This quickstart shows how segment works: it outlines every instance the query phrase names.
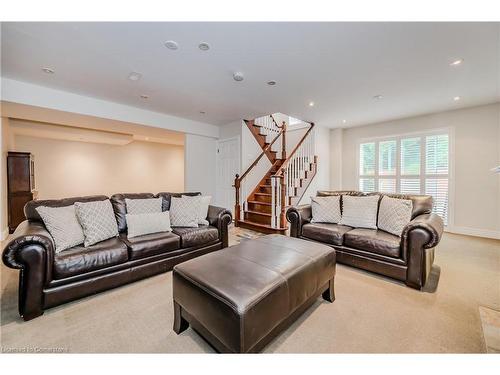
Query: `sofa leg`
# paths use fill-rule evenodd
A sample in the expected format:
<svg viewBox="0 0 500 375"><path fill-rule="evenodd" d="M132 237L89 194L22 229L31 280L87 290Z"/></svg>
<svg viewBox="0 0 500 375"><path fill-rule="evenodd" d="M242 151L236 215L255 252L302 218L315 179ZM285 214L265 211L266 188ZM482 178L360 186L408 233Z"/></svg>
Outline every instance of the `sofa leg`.
<svg viewBox="0 0 500 375"><path fill-rule="evenodd" d="M335 298L334 287L334 278L333 278L329 281L329 285L328 289L323 292L322 296L325 300L330 302L334 302Z"/></svg>
<svg viewBox="0 0 500 375"><path fill-rule="evenodd" d="M181 307L178 303L174 301L174 321L173 330L178 334L179 334L184 331L189 327L189 323L182 316L181 311L182 313L182 309Z"/></svg>

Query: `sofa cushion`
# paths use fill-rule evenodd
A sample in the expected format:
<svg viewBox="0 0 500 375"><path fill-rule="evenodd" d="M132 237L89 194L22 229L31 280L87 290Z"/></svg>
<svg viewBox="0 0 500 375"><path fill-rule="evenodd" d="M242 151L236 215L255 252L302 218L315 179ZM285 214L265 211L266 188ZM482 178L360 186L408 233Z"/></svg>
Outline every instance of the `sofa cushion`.
<svg viewBox="0 0 500 375"><path fill-rule="evenodd" d="M161 197L162 199L162 207L163 211L167 211L170 210L171 200L172 197L192 196L196 196L201 195L201 192L189 192L179 193L165 192L161 192L157 194L156 193L156 197Z"/></svg>
<svg viewBox="0 0 500 375"><path fill-rule="evenodd" d="M400 257L400 237L394 235L380 230L358 228L347 232L344 236L344 246L392 257L396 258Z"/></svg>
<svg viewBox="0 0 500 375"><path fill-rule="evenodd" d="M81 225L85 236L84 245L86 247L93 245L104 240L118 236L118 228L111 202L108 199L103 201L87 202L83 203L79 202L74 203L76 214Z"/></svg>
<svg viewBox="0 0 500 375"><path fill-rule="evenodd" d="M127 231L126 218L127 210L126 203L125 199L146 199L155 198L154 194L150 193L119 193L111 196L110 200L112 204L116 219L118 227L120 233Z"/></svg>
<svg viewBox="0 0 500 375"><path fill-rule="evenodd" d="M59 253L55 254L54 261L54 279L60 279L100 269L127 262L128 258L127 247L121 240L115 237L98 243L89 247L77 246Z"/></svg>
<svg viewBox="0 0 500 375"><path fill-rule="evenodd" d="M379 195L358 197L345 195L347 196L342 196L342 217L339 224L351 226L357 228L363 228L376 229Z"/></svg>
<svg viewBox="0 0 500 375"><path fill-rule="evenodd" d="M55 246L55 252L58 253L69 248L82 244L84 241L84 235L83 230L77 218L74 205L69 206L59 207L52 207L40 206L36 208L37 211L42 218L45 226L54 240Z"/></svg>
<svg viewBox="0 0 500 375"><path fill-rule="evenodd" d="M127 214L137 214L158 213L162 213L162 198L158 197L158 198L134 199L125 198Z"/></svg>
<svg viewBox="0 0 500 375"><path fill-rule="evenodd" d="M180 237L177 235L170 232L163 232L159 233L148 234L132 238L128 238L125 234L121 234L121 238L128 248L129 254L131 260L147 257L180 249Z"/></svg>
<svg viewBox="0 0 500 375"><path fill-rule="evenodd" d="M351 227L337 224L323 223L307 223L302 228L302 236L310 239L329 244L341 246L343 243L344 238L344 234L353 229Z"/></svg>
<svg viewBox="0 0 500 375"><path fill-rule="evenodd" d="M379 207L378 222L377 224L378 228L394 235L401 236L402 233L405 226L410 222L412 213L412 200L393 198L387 196L383 196Z"/></svg>
<svg viewBox="0 0 500 375"><path fill-rule="evenodd" d="M219 234L217 228L210 226L204 226L200 227L193 228L187 227L179 227L173 228L173 232L181 237L181 248L200 247L212 242L218 241Z"/></svg>
<svg viewBox="0 0 500 375"><path fill-rule="evenodd" d="M327 197L311 197L311 204L312 216L311 223L333 223L337 224L341 219L340 196L329 196Z"/></svg>
<svg viewBox="0 0 500 375"><path fill-rule="evenodd" d="M172 230L170 225L169 210L164 212L155 213L135 214L128 214L126 215L128 231L127 232L127 237L130 238L154 233L169 232Z"/></svg>
<svg viewBox="0 0 500 375"><path fill-rule="evenodd" d="M198 220L200 209L200 200L201 196L194 197L190 197L186 196L181 198L173 197L171 199L171 203L169 212L170 214L170 221L172 227L189 227L198 228Z"/></svg>

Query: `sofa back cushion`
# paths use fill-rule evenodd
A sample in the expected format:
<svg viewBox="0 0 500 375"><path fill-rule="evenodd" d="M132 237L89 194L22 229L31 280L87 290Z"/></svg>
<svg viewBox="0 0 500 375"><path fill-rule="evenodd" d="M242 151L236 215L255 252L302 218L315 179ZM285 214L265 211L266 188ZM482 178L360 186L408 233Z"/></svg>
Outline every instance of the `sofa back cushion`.
<svg viewBox="0 0 500 375"><path fill-rule="evenodd" d="M336 195L359 196L380 195L379 205L383 196L387 196L393 198L412 200L412 219L419 215L431 213L432 212L433 200L432 196L428 195L406 194L401 194L381 193L377 192L371 193L365 193L358 191L350 191L347 190L343 191L318 191L316 196L329 196ZM343 209L343 201L341 198L341 209Z"/></svg>
<svg viewBox="0 0 500 375"><path fill-rule="evenodd" d="M165 192L161 192L157 194L156 193L156 197L161 197L163 200L163 208L162 206L163 211L168 211L170 210L171 198L175 197L179 198L183 196L196 196L201 195L201 192L193 192L177 193Z"/></svg>
<svg viewBox="0 0 500 375"><path fill-rule="evenodd" d="M75 207L76 215L83 229L85 239L84 242L84 246L87 247L108 239L118 236L118 228L111 202L109 200L82 203L80 202L75 202Z"/></svg>
<svg viewBox="0 0 500 375"><path fill-rule="evenodd" d="M341 222L338 224L359 228L377 229L377 220L379 197L377 196L343 196L343 208Z"/></svg>
<svg viewBox="0 0 500 375"><path fill-rule="evenodd" d="M72 206L76 202L88 202L101 201L109 199L107 196L101 195L97 195L93 196L88 196L65 198L61 199L43 200L34 200L27 203L24 207L24 212L27 220L32 221L43 222L43 221L39 213L37 212L36 208L41 206L50 207L61 207Z"/></svg>
<svg viewBox="0 0 500 375"><path fill-rule="evenodd" d="M151 193L119 193L111 196L110 200L112 204L118 227L119 232L121 233L127 230L126 216L127 212L126 203L125 199L142 199L153 198L156 196Z"/></svg>
<svg viewBox="0 0 500 375"><path fill-rule="evenodd" d="M377 227L387 232L396 235L400 237L405 227L411 220L412 208L412 200L393 198L387 196L383 196L380 202Z"/></svg>

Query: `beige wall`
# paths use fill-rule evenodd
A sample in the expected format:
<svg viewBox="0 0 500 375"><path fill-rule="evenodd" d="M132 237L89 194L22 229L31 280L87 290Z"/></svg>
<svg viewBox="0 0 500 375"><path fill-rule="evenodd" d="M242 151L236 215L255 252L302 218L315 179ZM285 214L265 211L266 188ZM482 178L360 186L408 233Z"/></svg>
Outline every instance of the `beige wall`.
<svg viewBox="0 0 500 375"><path fill-rule="evenodd" d="M0 194L0 240L4 240L8 234L8 222L7 199L7 167L6 169L7 162L6 160L8 151L14 149L13 137L10 131L9 123L9 119L2 116L0 124L0 157L1 161Z"/></svg>
<svg viewBox="0 0 500 375"><path fill-rule="evenodd" d="M16 135L15 140L16 151L24 151L33 153L35 157L35 172L37 189L39 193L39 199L47 199L96 194L110 195L114 193L125 192L139 192L184 191L184 146L135 141L124 146L58 140Z"/></svg>
<svg viewBox="0 0 500 375"><path fill-rule="evenodd" d="M450 218L450 231L496 237L500 236L500 175L494 174L489 170L500 163L500 103L427 115L353 128L343 129L341 146L334 136L335 143L331 142L331 149L341 147L342 155L341 171L332 163L332 178L341 174L341 185L343 189L358 189L357 172L357 145L360 139L374 137L396 135L442 128L451 128L454 153L452 157L454 171L454 196L451 201L454 216ZM335 181L330 182L334 186Z"/></svg>

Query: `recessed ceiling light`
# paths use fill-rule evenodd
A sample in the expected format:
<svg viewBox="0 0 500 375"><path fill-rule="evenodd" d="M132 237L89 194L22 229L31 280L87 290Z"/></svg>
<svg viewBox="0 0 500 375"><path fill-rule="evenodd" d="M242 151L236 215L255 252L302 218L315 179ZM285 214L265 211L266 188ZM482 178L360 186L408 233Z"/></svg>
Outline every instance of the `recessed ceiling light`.
<svg viewBox="0 0 500 375"><path fill-rule="evenodd" d="M384 97L380 94L373 96L373 99L379 100L383 98Z"/></svg>
<svg viewBox="0 0 500 375"><path fill-rule="evenodd" d="M47 67L43 67L45 68L42 68L42 71L48 74L54 74L55 72L55 70L51 68Z"/></svg>
<svg viewBox="0 0 500 375"><path fill-rule="evenodd" d="M233 79L238 82L243 81L244 77L242 73L240 72L237 72L233 73Z"/></svg>
<svg viewBox="0 0 500 375"><path fill-rule="evenodd" d="M456 96L452 99L455 101L458 101L462 98L460 96Z"/></svg>
<svg viewBox="0 0 500 375"><path fill-rule="evenodd" d="M133 81L137 81L141 79L142 75L142 74L135 72L131 72L128 77L129 79L129 80Z"/></svg>
<svg viewBox="0 0 500 375"><path fill-rule="evenodd" d="M209 44L205 42L203 42L198 45L198 48L203 51L208 51L210 48Z"/></svg>
<svg viewBox="0 0 500 375"><path fill-rule="evenodd" d="M347 120L343 119L345 120L342 120L343 125L344 124L347 123Z"/></svg>
<svg viewBox="0 0 500 375"><path fill-rule="evenodd" d="M139 96L143 99L148 99L149 97L149 95L143 94L142 94Z"/></svg>
<svg viewBox="0 0 500 375"><path fill-rule="evenodd" d="M267 85L273 86L276 85L276 81L272 80L270 81L269 82L268 80Z"/></svg>
<svg viewBox="0 0 500 375"><path fill-rule="evenodd" d="M167 48L173 50L177 50L179 48L178 43L172 40L168 40L170 41L166 41L164 44Z"/></svg>
<svg viewBox="0 0 500 375"><path fill-rule="evenodd" d="M450 66L457 66L461 64L462 64L463 60L464 59L458 59L450 63Z"/></svg>
<svg viewBox="0 0 500 375"><path fill-rule="evenodd" d="M206 112L204 111L199 111L200 114L206 114Z"/></svg>
<svg viewBox="0 0 500 375"><path fill-rule="evenodd" d="M310 103L309 101L309 106L312 107L316 104L312 101Z"/></svg>

